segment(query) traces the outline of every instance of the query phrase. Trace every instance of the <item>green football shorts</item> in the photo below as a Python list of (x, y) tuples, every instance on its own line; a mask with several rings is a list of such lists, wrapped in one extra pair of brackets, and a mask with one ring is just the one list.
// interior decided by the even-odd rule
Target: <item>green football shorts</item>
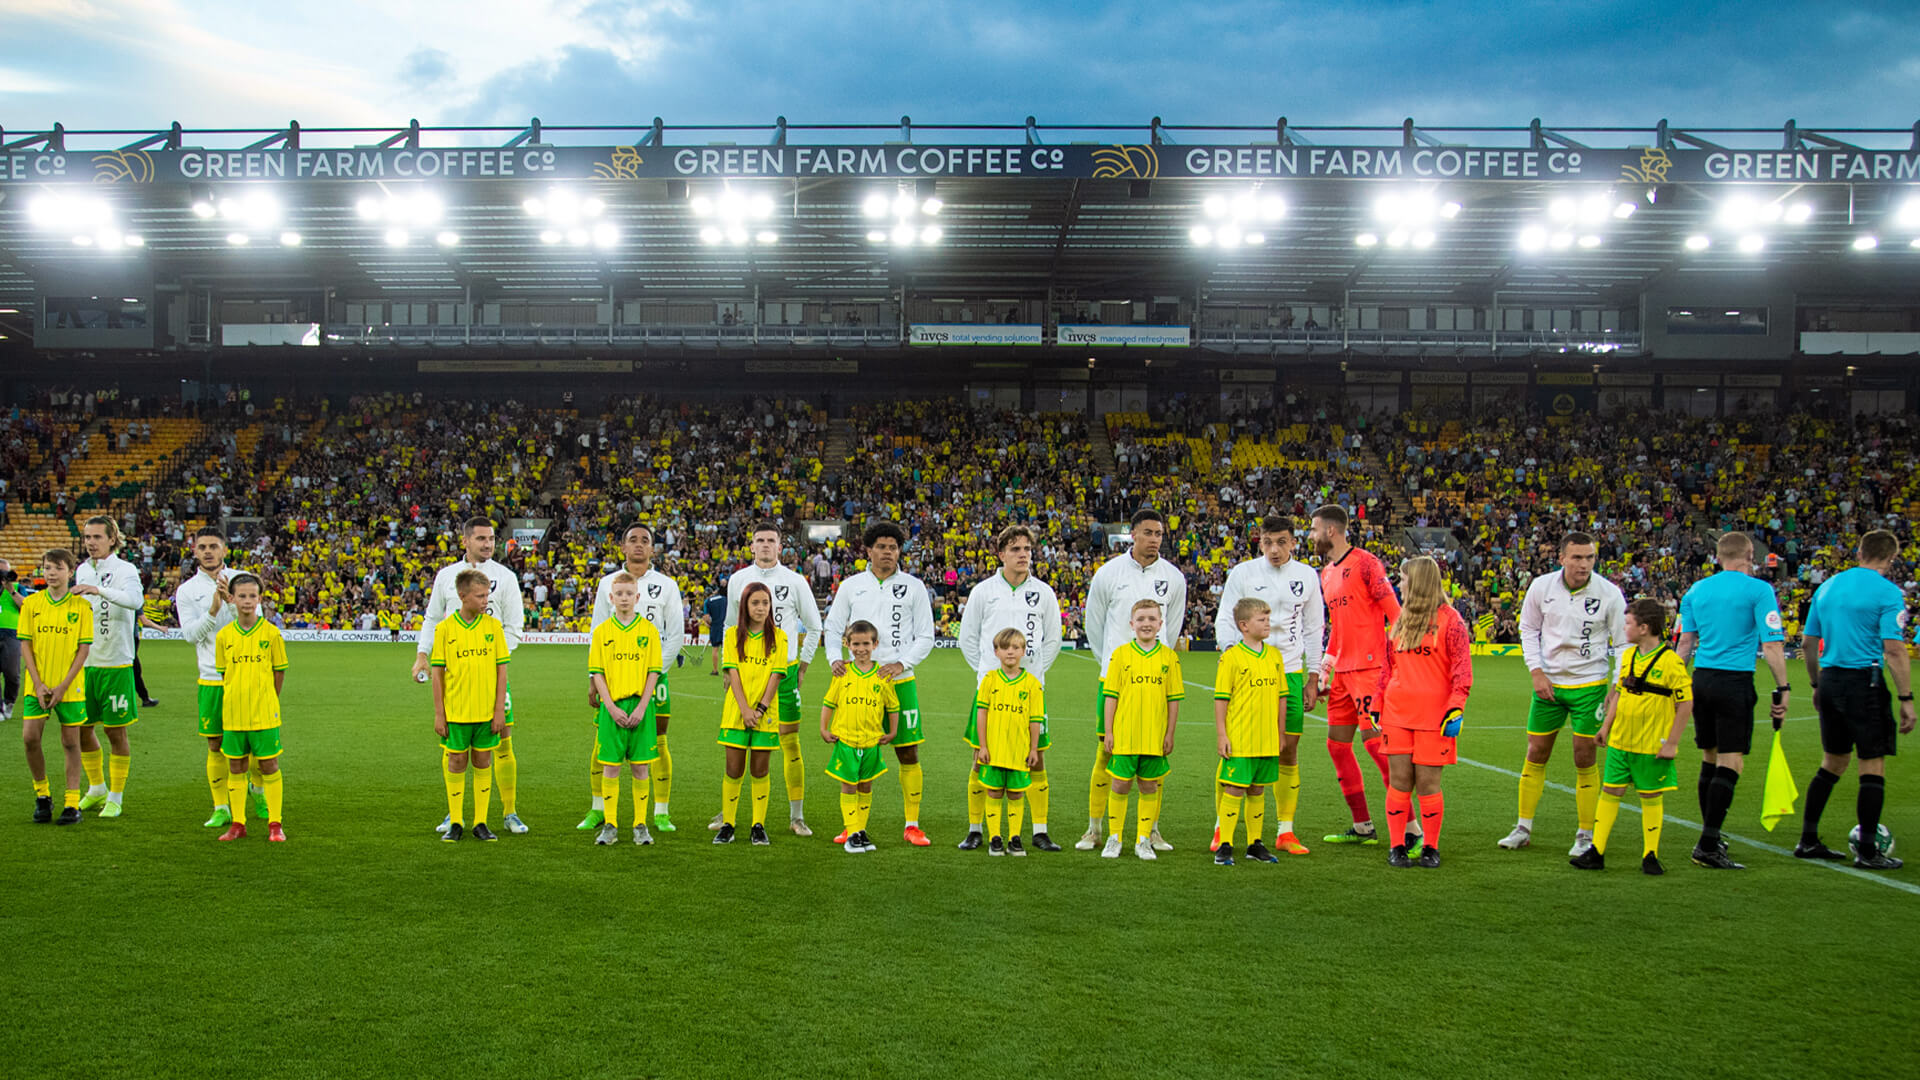
[(1221, 783), (1235, 787), (1263, 786), (1275, 783), (1279, 776), (1279, 760), (1277, 756), (1222, 758), (1216, 779)]
[(1008, 769), (980, 764), (977, 768), (977, 776), (983, 786), (991, 790), (1026, 791), (1031, 785), (1031, 776), (1029, 771)]
[(1304, 732), (1305, 709), (1304, 704), (1305, 672), (1291, 672), (1286, 675), (1288, 689), (1284, 733), (1300, 737)]
[(826, 774), (844, 784), (857, 784), (870, 782), (888, 771), (884, 763), (884, 754), (879, 746), (865, 747), (854, 747), (841, 740), (833, 745), (832, 756), (825, 770)]
[(86, 726), (88, 722), (85, 701), (55, 702), (50, 711), (41, 707), (37, 695), (27, 694), (21, 699), (22, 719), (39, 719), (51, 716), (59, 726)]
[(1593, 737), (1597, 735), (1602, 719), (1600, 715), (1608, 690), (1606, 682), (1584, 687), (1554, 687), (1554, 702), (1543, 701), (1536, 696), (1531, 697), (1526, 726), (1529, 735), (1543, 735), (1557, 732), (1564, 726), (1571, 726), (1576, 736)]
[(723, 728), (719, 730), (717, 741), (724, 746), (753, 750), (764, 750), (779, 748), (779, 736), (776, 728), (768, 727), (761, 727), (752, 730), (731, 728)]
[(442, 741), (443, 748), (450, 752), (463, 753), (472, 750), (491, 750), (500, 746), (503, 735), (493, 733), (491, 722), (467, 723), (451, 723), (447, 724), (448, 734)]
[[(222, 735), (221, 753), (229, 759), (249, 758), (264, 759), (278, 757), (282, 752), (280, 727), (275, 727), (257, 730), (225, 730)], [(450, 725), (450, 733), (453, 727), (466, 725)]]
[(1158, 781), (1169, 774), (1171, 767), (1169, 759), (1162, 755), (1113, 755), (1108, 761), (1107, 772), (1112, 779), (1123, 780)]
[(203, 683), (198, 686), (198, 719), (199, 733), (205, 737), (219, 737), (223, 732), (223, 712), (224, 686), (217, 684), (211, 685)]
[(778, 723), (782, 725), (797, 725), (800, 721), (800, 676), (797, 663), (781, 676), (777, 697), (777, 711)]
[(899, 703), (899, 718), (898, 733), (891, 745), (897, 748), (917, 745), (925, 741), (917, 690), (917, 680), (910, 678), (893, 686)]
[(138, 720), (138, 698), (131, 666), (106, 668), (90, 668), (86, 670), (86, 712), (89, 723), (111, 727), (128, 725)]
[(1677, 766), (1675, 759), (1661, 759), (1655, 754), (1624, 751), (1610, 747), (1607, 751), (1602, 783), (1606, 787), (1632, 787), (1640, 795), (1651, 795), (1676, 790), (1678, 786)]
[[(649, 704), (638, 724), (629, 729), (616, 724), (604, 702), (597, 716), (598, 731), (596, 747), (596, 760), (602, 765), (646, 764), (656, 760), (658, 739), (655, 706)], [(640, 695), (632, 695), (615, 702), (623, 710), (632, 711), (641, 701)]]

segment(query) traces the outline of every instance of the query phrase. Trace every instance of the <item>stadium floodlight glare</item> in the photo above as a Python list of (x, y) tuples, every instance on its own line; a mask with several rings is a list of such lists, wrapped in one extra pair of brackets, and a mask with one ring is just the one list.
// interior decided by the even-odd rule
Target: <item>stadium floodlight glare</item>
[[(761, 230), (755, 234), (754, 239), (756, 243), (769, 245), (776, 244), (779, 239), (779, 234), (770, 230)], [(937, 240), (939, 231), (937, 227), (929, 226), (926, 232), (933, 234), (927, 241)]]
[(744, 246), (752, 239), (749, 231), (743, 226), (734, 226), (727, 229), (727, 241), (734, 246)]
[(1225, 197), (1221, 195), (1215, 194), (1205, 198), (1202, 203), (1203, 212), (1210, 218), (1224, 218), (1230, 210), (1230, 205)]
[(393, 247), (403, 247), (407, 245), (410, 239), (408, 231), (402, 228), (390, 228), (384, 234), (384, 240), (387, 245)]
[(1456, 218), (1463, 208), (1461, 203), (1451, 200), (1442, 204), (1439, 211), (1442, 218), (1449, 220)]
[(215, 204), (219, 217), (224, 221), (243, 224), (252, 229), (263, 230), (278, 222), (281, 212), (279, 203), (267, 193), (255, 190), (247, 192), (238, 197), (223, 197)]
[(884, 218), (887, 214), (891, 204), (885, 193), (875, 192), (866, 197), (862, 205), (864, 215), (869, 218)]
[(1920, 198), (1909, 198), (1901, 207), (1898, 213), (1898, 222), (1902, 227), (1920, 228)]
[(1242, 230), (1235, 224), (1222, 225), (1216, 234), (1215, 241), (1217, 246), (1224, 249), (1237, 248), (1241, 243), (1243, 236)]
[[(361, 197), (356, 204), (356, 212), (362, 220), (372, 221), (377, 220), (382, 216), (382, 203), (370, 197)], [(529, 200), (530, 203), (537, 200)]]
[(1207, 225), (1195, 225), (1188, 231), (1191, 242), (1197, 246), (1207, 246), (1211, 244), (1213, 239), (1213, 232)]
[(226, 241), (229, 245), (236, 246), (246, 246), (250, 240), (248, 234), (241, 232), (232, 232), (226, 235)]
[(894, 244), (900, 246), (911, 245), (914, 236), (914, 232), (911, 226), (906, 224), (900, 224), (895, 226), (891, 233), (891, 239)]
[(1549, 239), (1549, 247), (1554, 250), (1564, 250), (1572, 246), (1574, 239), (1573, 233), (1563, 231), (1554, 233)]
[(1377, 234), (1370, 232), (1361, 232), (1355, 236), (1355, 245), (1362, 248), (1370, 248), (1376, 246), (1380, 240)]
[(1243, 239), (1246, 244), (1253, 245), (1259, 245), (1264, 244), (1265, 238), (1264, 233), (1257, 231), (1245, 233)]
[(1432, 230), (1424, 229), (1413, 233), (1410, 242), (1415, 249), (1425, 249), (1431, 247), (1436, 239), (1436, 235)]
[(724, 241), (725, 236), (722, 230), (715, 226), (706, 226), (701, 229), (699, 234), (702, 242), (711, 245), (716, 245)]
[(289, 247), (295, 247), (300, 246), (303, 242), (303, 238), (300, 233), (293, 231), (284, 231), (279, 236), (279, 242), (282, 246)]
[(1624, 220), (1631, 217), (1637, 211), (1637, 204), (1630, 200), (1624, 200), (1617, 203), (1612, 212), (1614, 218)]
[(1806, 202), (1798, 202), (1786, 208), (1783, 217), (1788, 224), (1803, 224), (1809, 221), (1813, 214), (1813, 208), (1811, 204)]
[(93, 237), (85, 234), (77, 234), (72, 237), (72, 241), (76, 246), (85, 247), (89, 247), (93, 245), (94, 241)]
[(1738, 250), (1744, 253), (1753, 254), (1761, 252), (1765, 246), (1765, 237), (1756, 233), (1743, 235), (1738, 242)]
[(1863, 252), (1875, 250), (1878, 245), (1878, 238), (1870, 234), (1856, 237), (1851, 244), (1853, 250)]
[[(725, 185), (716, 196), (696, 195), (690, 201), (690, 208), (696, 218), (715, 220), (714, 228), (722, 240), (740, 246), (750, 242), (773, 243), (778, 241), (778, 231), (762, 227), (756, 228), (753, 223), (771, 218), (775, 212), (777, 205), (773, 197), (763, 192), (744, 191)], [(707, 243), (721, 242), (707, 239), (708, 233), (704, 227), (700, 234)], [(771, 240), (759, 240), (760, 236), (772, 236)]]
[[(597, 196), (583, 196), (569, 188), (556, 187), (547, 191), (543, 197), (529, 197), (522, 202), (522, 210), (528, 215), (568, 231), (586, 221), (599, 217), (606, 212), (605, 201)], [(430, 219), (419, 220), (418, 224), (431, 224), (436, 216)]]
[(110, 225), (113, 219), (112, 209), (105, 200), (97, 197), (62, 194), (36, 196), (28, 205), (29, 220), (35, 225), (55, 230), (68, 229), (75, 231), (96, 229)]
[(1406, 229), (1394, 229), (1388, 233), (1385, 239), (1386, 245), (1391, 248), (1399, 248), (1406, 245), (1410, 236)]
[(591, 231), (591, 238), (594, 245), (600, 248), (610, 248), (616, 246), (620, 239), (620, 230), (611, 223), (602, 222), (594, 226)]
[(191, 209), (195, 216), (204, 219), (212, 218), (217, 212), (217, 208), (210, 202), (206, 200), (197, 200), (192, 205)]
[(1910, 241), (1910, 247), (1917, 250), (1920, 250), (1920, 237), (1917, 237)]
[(1579, 237), (1577, 242), (1579, 247), (1591, 249), (1600, 246), (1602, 242), (1602, 237), (1596, 234), (1586, 234)]
[(438, 246), (445, 247), (455, 247), (461, 242), (459, 234), (450, 230), (443, 230), (436, 235), (435, 239)]
[(867, 238), (870, 243), (883, 243), (887, 241), (888, 235), (885, 230), (878, 229), (868, 230)]
[(1694, 234), (1688, 236), (1684, 242), (1686, 250), (1697, 252), (1707, 250), (1711, 244), (1711, 238), (1703, 234)]
[(127, 234), (124, 238), (126, 244), (130, 247), (144, 247), (145, 243), (144, 236), (137, 234)]
[(1544, 226), (1536, 225), (1529, 225), (1521, 230), (1518, 239), (1519, 246), (1524, 251), (1541, 251), (1547, 246), (1548, 233)]
[(566, 240), (569, 245), (575, 247), (583, 247), (589, 243), (591, 236), (586, 228), (573, 228), (566, 231)]
[(550, 229), (542, 231), (539, 235), (539, 239), (542, 244), (553, 245), (560, 243), (563, 238), (562, 234), (558, 230)]
[(943, 231), (941, 227), (936, 225), (929, 225), (922, 228), (919, 235), (919, 241), (924, 244), (936, 244), (943, 238)]
[(922, 202), (920, 208), (922, 213), (929, 216), (937, 216), (944, 207), (944, 201), (937, 197), (929, 197)]

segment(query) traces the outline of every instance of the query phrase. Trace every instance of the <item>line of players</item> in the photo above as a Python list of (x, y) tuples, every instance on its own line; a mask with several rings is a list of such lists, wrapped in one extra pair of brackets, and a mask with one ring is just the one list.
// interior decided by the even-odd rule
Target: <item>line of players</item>
[[(1574, 727), (1578, 827), (1571, 859), (1585, 869), (1602, 863), (1605, 834), (1630, 783), (1642, 795), (1654, 866), (1659, 808), (1680, 731), (1691, 713), (1703, 758), (1700, 795), (1705, 831), (1692, 856), (1703, 867), (1734, 868), (1720, 833), (1752, 734), (1751, 655), (1760, 650), (1778, 681), (1772, 712), (1777, 728), (1789, 699), (1773, 591), (1749, 575), (1752, 541), (1735, 532), (1720, 539), (1722, 573), (1701, 581), (1683, 600), (1678, 648), (1659, 652), (1664, 614), (1644, 606), (1633, 618), (1619, 588), (1593, 574), (1597, 547), (1578, 532), (1563, 543), (1560, 569), (1532, 582), (1521, 613), (1523, 653), (1534, 683), (1517, 825), (1499, 846), (1527, 847), (1558, 730)], [(1450, 763), (1472, 671), (1453, 642), (1458, 616), (1413, 559), (1403, 569), (1403, 588), (1434, 594), (1435, 605), (1404, 635), (1401, 603), (1377, 558), (1347, 543), (1345, 511), (1333, 505), (1314, 511), (1310, 538), (1324, 565), (1317, 574), (1294, 559), (1293, 523), (1273, 517), (1260, 522), (1260, 553), (1228, 574), (1217, 627), (1225, 690), (1253, 607), (1265, 607), (1283, 673), (1272, 775), (1237, 784), (1225, 760), (1218, 781), (1215, 851), (1233, 834), (1229, 800), (1255, 796), (1250, 839), (1263, 856), (1264, 787), (1276, 789), (1276, 849), (1308, 854), (1293, 830), (1305, 709), (1328, 699), (1328, 750), (1354, 822), (1329, 843), (1378, 843), (1353, 742), (1356, 733), (1381, 773), (1395, 857), (1421, 858), (1425, 825), (1441, 821), (1438, 771)], [(923, 847), (920, 705), (912, 671), (934, 647), (929, 591), (900, 565), (905, 531), (881, 521), (863, 536), (870, 568), (843, 581), (823, 622), (806, 579), (779, 563), (780, 528), (764, 521), (751, 533), (752, 564), (731, 575), (721, 653), (728, 658), (720, 740), (728, 749), (722, 811), (710, 825), (720, 843), (731, 841), (739, 797), (751, 771), (754, 842), (764, 843), (770, 755), (782, 751), (792, 832), (807, 837), (799, 708), (800, 681), (823, 640), (835, 680), (820, 726), (849, 807), (869, 807), (883, 741), (900, 765), (907, 842)], [(143, 592), (111, 519), (94, 517), (84, 527), (85, 564), (58, 550), (43, 561), (49, 587), (21, 616), (32, 693), (22, 715), (37, 821), (54, 820), (41, 740), (47, 718), (59, 721), (69, 781), (59, 824), (75, 823), (88, 807), (119, 816), (131, 759), (126, 729), (138, 719), (130, 662)], [(578, 827), (609, 843), (620, 770), (636, 772), (636, 840), (652, 842), (642, 819), (651, 792), (654, 827), (671, 833), (670, 672), (684, 644), (684, 603), (676, 583), (654, 568), (651, 528), (635, 523), (622, 534), (623, 566), (602, 577), (595, 597), (589, 699), (601, 731), (590, 763), (591, 811)], [(194, 539), (195, 572), (174, 599), (198, 663), (200, 732), (209, 740), (207, 779), (222, 840), (244, 837), (244, 807), (269, 820), (270, 839), (281, 839), (277, 693), (286, 667), (279, 632), (259, 618), (260, 581), (227, 567), (223, 537), (205, 528)], [(1140, 786), (1141, 853), (1171, 850), (1157, 828), (1161, 786), (1182, 687), (1166, 686), (1167, 723), (1141, 727), (1164, 751), (1117, 750), (1110, 719), (1127, 704), (1108, 676), (1151, 640), (1171, 653), (1185, 614), (1185, 576), (1159, 555), (1166, 523), (1146, 509), (1131, 521), (1132, 549), (1105, 562), (1089, 585), (1086, 627), (1101, 670), (1088, 828), (1076, 847), (1117, 857), (1126, 794)], [(508, 832), (528, 831), (517, 812), (511, 685), (498, 679), (499, 710), (476, 739), (449, 735), (448, 639), (475, 627), (475, 605), (497, 625), (500, 668), (518, 644), (524, 619), (517, 578), (495, 560), (492, 522), (474, 518), (462, 530), (463, 558), (436, 575), (418, 642), (415, 679), (432, 679), (449, 796), (471, 763), (477, 796), (498, 782)], [(973, 729), (989, 716), (1002, 630), (1019, 633), (1019, 666), (1041, 687), (1061, 648), (1060, 606), (1050, 587), (1032, 575), (1033, 536), (1017, 525), (995, 538), (1002, 571), (974, 587), (963, 615), (960, 648), (983, 688), (969, 715), (969, 744), (986, 755)], [(1856, 744), (1862, 752), (1862, 822), (1875, 821), (1893, 722), (1828, 720), (1822, 709), (1824, 758), (1813, 796), (1822, 807)], [(1043, 713), (1019, 788), (989, 784), (1006, 765), (985, 765), (970, 774), (968, 850), (988, 845), (986, 805), (1019, 791), (1032, 809), (1033, 847), (1057, 852), (1047, 832), (1049, 736)], [(1417, 694), (1446, 690), (1411, 731), (1445, 730), (1441, 740), (1396, 746), (1388, 684), (1431, 632), (1445, 661)], [(1626, 690), (1630, 702), (1664, 697), (1672, 735), (1610, 757), (1604, 782), (1596, 760)], [(644, 710), (601, 653), (601, 630), (632, 630), (634, 616), (647, 622), (660, 663), (644, 677)], [(834, 712), (848, 714), (842, 682), (884, 682), (886, 691), (846, 700), (888, 701), (899, 717), (838, 734)], [(1861, 570), (1882, 583), (1892, 562), (1883, 533), (1862, 540)], [(1913, 716), (1903, 651), (1888, 648), (1906, 730)], [(1812, 813), (1798, 856), (1839, 858), (1819, 842)], [(850, 812), (837, 843), (871, 849)], [(461, 819), (453, 801), (439, 832), (458, 838)], [(757, 674), (742, 637), (763, 636)], [(95, 725), (105, 728), (111, 753), (103, 770)], [(1147, 606), (1155, 608), (1151, 635), (1137, 634)], [(1860, 662), (1833, 672), (1842, 681), (1870, 665)], [(474, 833), (489, 836), (481, 798)], [(1683, 661), (1701, 652), (1690, 680)], [(238, 671), (246, 692), (227, 691)]]

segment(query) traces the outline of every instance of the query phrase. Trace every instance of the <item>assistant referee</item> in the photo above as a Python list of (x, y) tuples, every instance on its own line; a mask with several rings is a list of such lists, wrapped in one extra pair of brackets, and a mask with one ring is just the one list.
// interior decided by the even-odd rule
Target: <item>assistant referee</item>
[(1863, 869), (1898, 869), (1903, 861), (1880, 852), (1875, 842), (1885, 797), (1884, 759), (1896, 752), (1896, 733), (1891, 704), (1883, 676), (1883, 662), (1898, 692), (1901, 734), (1913, 732), (1916, 719), (1908, 656), (1902, 634), (1904, 594), (1889, 578), (1899, 542), (1889, 531), (1875, 530), (1862, 537), (1856, 553), (1857, 566), (1831, 578), (1815, 592), (1805, 627), (1803, 650), (1820, 722), (1823, 755), (1821, 767), (1808, 789), (1802, 835), (1793, 855), (1803, 859), (1843, 860), (1846, 856), (1827, 848), (1817, 835), (1820, 817), (1852, 754), (1859, 756), (1860, 782), (1857, 807), (1860, 841), (1853, 865)]
[(1705, 829), (1691, 856), (1694, 864), (1713, 869), (1744, 869), (1728, 857), (1721, 834), (1747, 754), (1751, 752), (1757, 694), (1752, 659), (1760, 651), (1775, 679), (1770, 712), (1776, 731), (1786, 716), (1789, 694), (1781, 618), (1773, 586), (1751, 575), (1754, 545), (1746, 533), (1726, 532), (1716, 544), (1721, 571), (1696, 583), (1682, 598), (1681, 609), (1682, 635), (1676, 651), (1682, 659), (1694, 661), (1692, 680), (1696, 745), (1703, 753), (1698, 795)]

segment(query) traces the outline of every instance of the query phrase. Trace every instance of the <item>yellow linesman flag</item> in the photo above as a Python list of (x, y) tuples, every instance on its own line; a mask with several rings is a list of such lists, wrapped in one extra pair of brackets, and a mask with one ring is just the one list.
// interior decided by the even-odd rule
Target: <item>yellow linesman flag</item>
[(1764, 827), (1771, 832), (1782, 819), (1792, 816), (1799, 792), (1788, 765), (1782, 743), (1781, 732), (1775, 731), (1764, 788), (1761, 819)]

